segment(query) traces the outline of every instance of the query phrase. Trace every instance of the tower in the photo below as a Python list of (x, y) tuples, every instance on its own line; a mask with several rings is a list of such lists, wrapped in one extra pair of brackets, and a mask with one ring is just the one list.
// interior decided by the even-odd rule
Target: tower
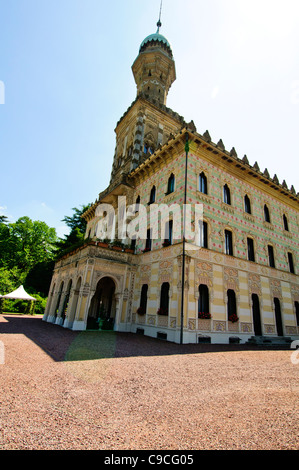
[(137, 88), (137, 94), (135, 100), (118, 122), (115, 130), (116, 136), (116, 145), (110, 183), (110, 187), (125, 181), (128, 174), (137, 167), (167, 141), (171, 134), (176, 134), (185, 124), (184, 119), (166, 106), (167, 96), (170, 88), (176, 78), (175, 62), (170, 44), (166, 38), (160, 34), (161, 22), (159, 17), (156, 33), (148, 35), (140, 44), (138, 55), (131, 67)]
[(138, 56), (133, 64), (132, 69), (137, 87), (137, 96), (144, 94), (148, 98), (155, 100), (159, 103), (166, 105), (168, 92), (172, 84), (176, 79), (175, 64), (171, 47), (168, 41), (160, 32), (161, 23), (159, 19), (157, 32), (146, 37), (141, 43)]

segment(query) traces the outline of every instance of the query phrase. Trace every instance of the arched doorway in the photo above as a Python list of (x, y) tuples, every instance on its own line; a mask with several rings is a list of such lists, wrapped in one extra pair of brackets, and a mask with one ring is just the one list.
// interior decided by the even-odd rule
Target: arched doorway
[(257, 294), (252, 294), (252, 307), (253, 323), (255, 336), (262, 336), (261, 316), (260, 315), (260, 307), (259, 298)]
[(96, 290), (91, 302), (88, 314), (87, 323), (87, 329), (99, 329), (112, 330), (114, 326), (115, 315), (116, 311), (115, 292), (116, 288), (115, 283), (110, 277), (104, 277), (98, 282)]

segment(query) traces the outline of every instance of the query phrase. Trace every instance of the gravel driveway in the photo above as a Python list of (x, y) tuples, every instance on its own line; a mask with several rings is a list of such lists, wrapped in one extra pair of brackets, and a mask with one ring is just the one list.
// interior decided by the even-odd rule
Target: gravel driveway
[(216, 346), (210, 345), (178, 345), (140, 336), (107, 332), (92, 332), (76, 333), (42, 321), (41, 317), (0, 315), (0, 337), (5, 349), (4, 364), (0, 364), (0, 449), (5, 450), (89, 450), (93, 449), (112, 450), (182, 450), (260, 449), (298, 450), (299, 446), (299, 365), (291, 362), (292, 350), (262, 350), (239, 345)]

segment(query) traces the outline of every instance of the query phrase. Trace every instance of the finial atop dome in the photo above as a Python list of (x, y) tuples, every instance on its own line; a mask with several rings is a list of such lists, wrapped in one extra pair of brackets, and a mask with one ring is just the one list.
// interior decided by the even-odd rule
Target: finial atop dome
[(162, 7), (163, 0), (161, 0), (160, 11), (159, 15), (159, 19), (157, 23), (157, 28), (158, 26), (157, 33), (155, 34), (159, 34), (160, 33), (160, 29), (162, 25), (161, 21), (161, 17)]

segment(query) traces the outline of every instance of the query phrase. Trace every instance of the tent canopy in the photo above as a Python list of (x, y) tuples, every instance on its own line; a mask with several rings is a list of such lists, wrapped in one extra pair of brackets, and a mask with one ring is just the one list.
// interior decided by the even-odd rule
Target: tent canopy
[(12, 299), (29, 300), (36, 301), (36, 299), (28, 294), (27, 293), (24, 289), (23, 286), (20, 286), (19, 288), (12, 292), (6, 295), (2, 296), (3, 299)]

